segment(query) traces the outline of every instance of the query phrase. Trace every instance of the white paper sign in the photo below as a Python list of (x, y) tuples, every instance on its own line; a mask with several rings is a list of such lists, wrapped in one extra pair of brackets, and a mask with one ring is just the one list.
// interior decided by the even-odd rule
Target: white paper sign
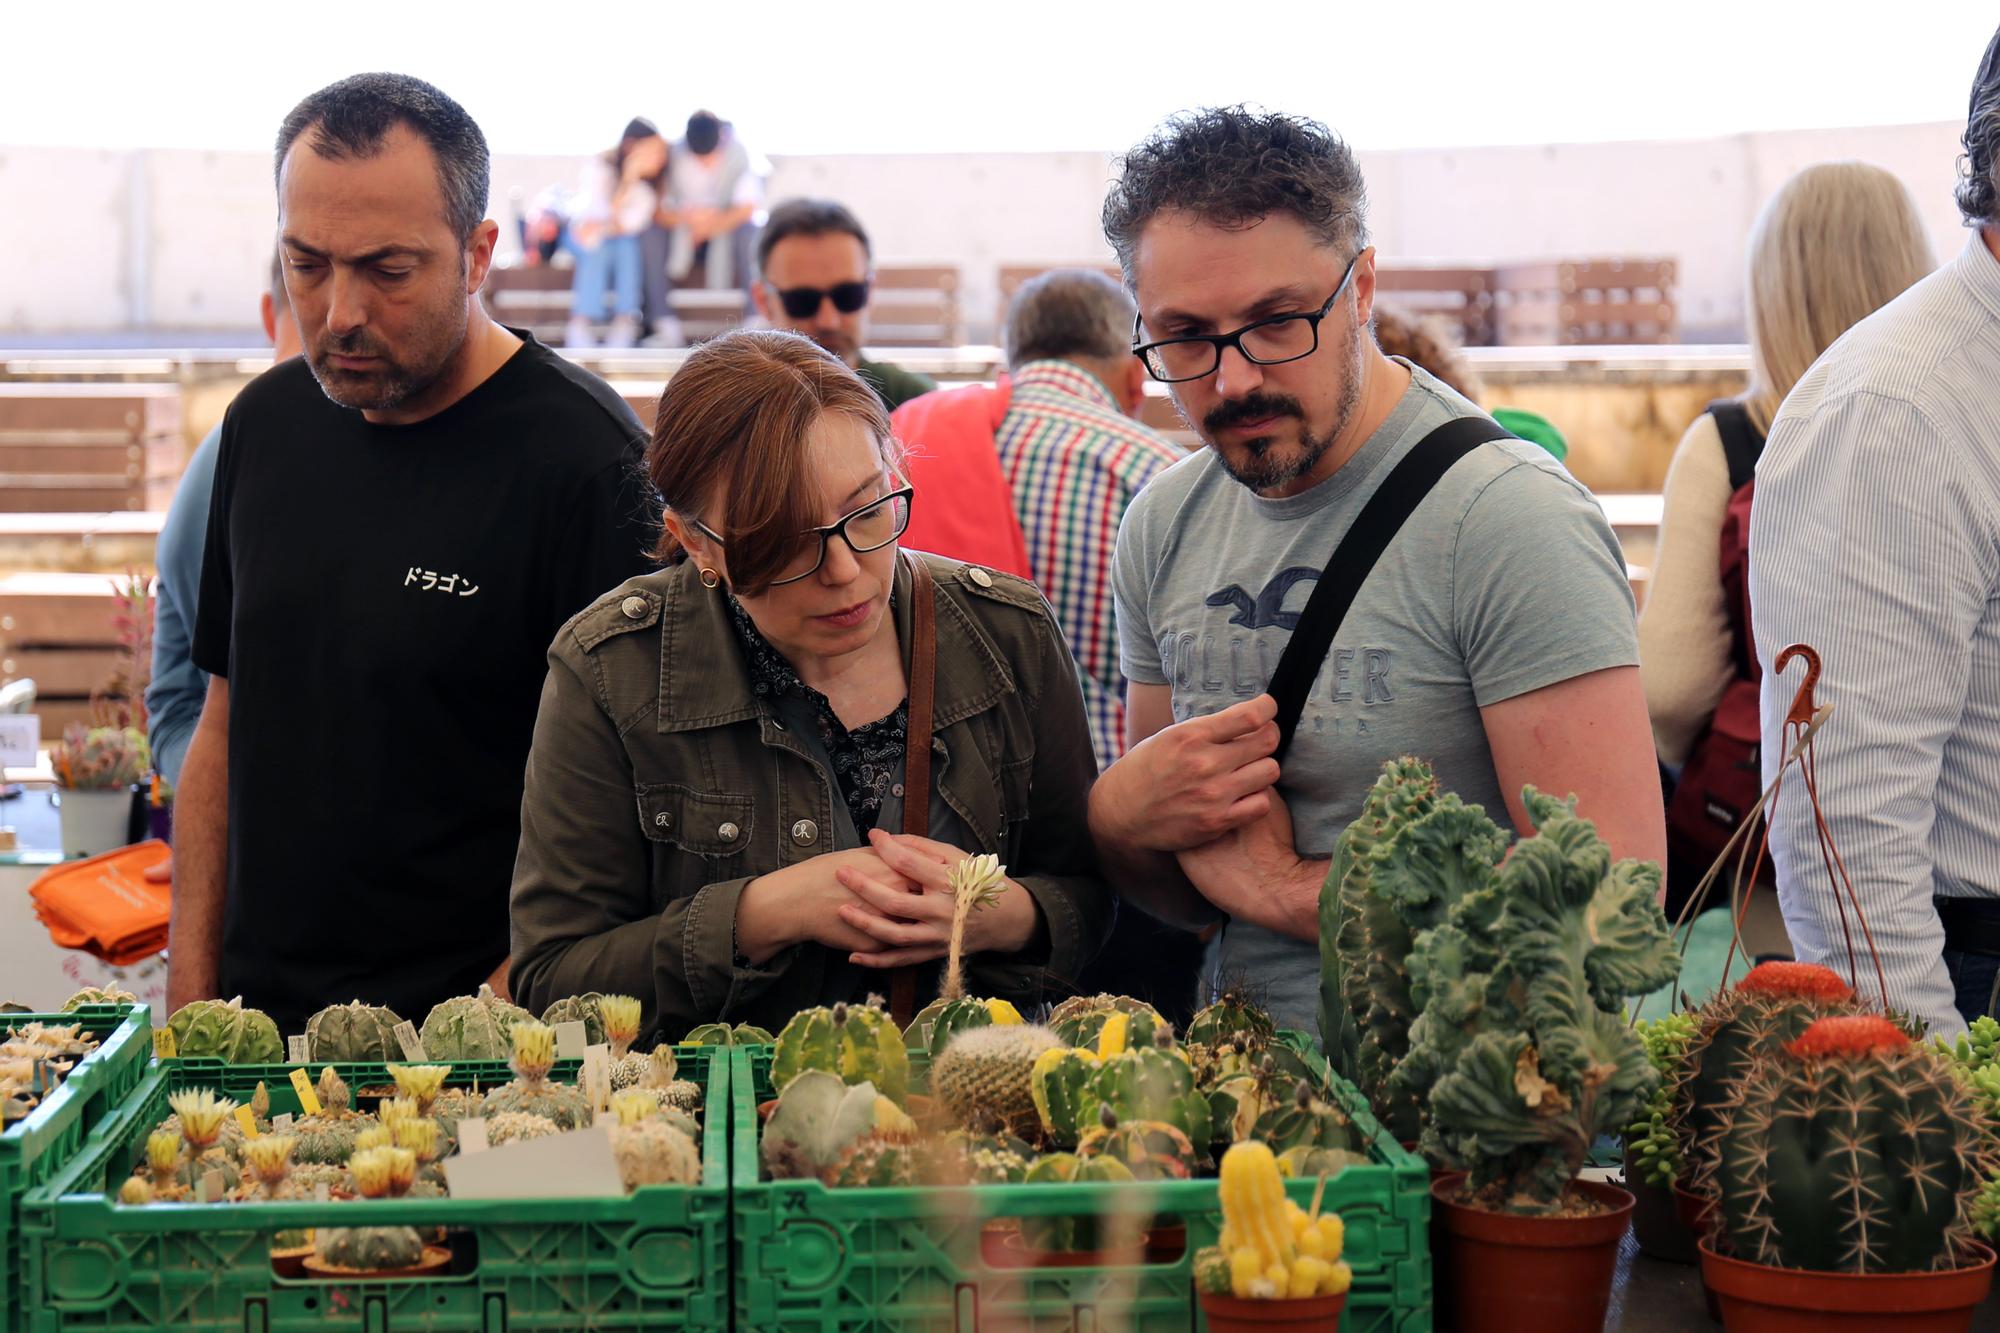
[(39, 763), (40, 717), (34, 714), (0, 714), (0, 767), (13, 768), (33, 768)]
[(588, 1041), (587, 1027), (583, 1021), (568, 1021), (554, 1024), (555, 1053), (558, 1059), (583, 1059)]
[(487, 1122), (483, 1117), (472, 1117), (459, 1120), (457, 1124), (458, 1145), (460, 1154), (469, 1154), (486, 1150), (489, 1146)]
[(289, 1134), (292, 1128), (294, 1118), (291, 1113), (279, 1113), (273, 1117), (273, 1129), (276, 1134)]
[(302, 1034), (296, 1034), (287, 1037), (288, 1049), (288, 1062), (297, 1065), (304, 1065), (309, 1061), (308, 1044), (306, 1036)]
[(199, 1188), (199, 1196), (202, 1203), (214, 1203), (220, 1200), (224, 1191), (224, 1179), (220, 1171), (210, 1170), (201, 1177)]
[(405, 1062), (422, 1063), (428, 1058), (415, 1027), (409, 1020), (397, 1023), (392, 1030), (402, 1050)]
[(622, 1197), (625, 1192), (606, 1127), (569, 1131), (538, 1139), (513, 1141), (468, 1155), (461, 1153), (442, 1162), (452, 1199), (508, 1199), (590, 1197)]

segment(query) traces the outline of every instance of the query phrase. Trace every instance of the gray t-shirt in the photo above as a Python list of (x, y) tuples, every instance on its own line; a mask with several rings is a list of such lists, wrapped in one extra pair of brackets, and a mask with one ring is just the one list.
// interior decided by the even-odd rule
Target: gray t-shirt
[[(1346, 616), (1305, 707), (1277, 789), (1291, 811), (1299, 854), (1327, 858), (1386, 760), (1408, 754), (1430, 761), (1444, 786), (1509, 825), (1479, 709), (1596, 670), (1638, 663), (1634, 606), (1619, 546), (1593, 496), (1538, 445), (1511, 440), (1480, 446), (1446, 473), (1386, 549)], [(1303, 494), (1264, 499), (1231, 478), (1208, 449), (1177, 463), (1138, 494), (1120, 529), (1115, 558), (1115, 593), (1123, 673), (1131, 682), (1170, 685), (1175, 720), (1214, 713), (1262, 692), (1330, 554), (1394, 465), (1436, 426), (1479, 409), (1414, 366), (1411, 386), (1384, 423), (1336, 474)], [(1316, 944), (1233, 922), (1209, 945), (1206, 984), (1245, 980), (1262, 993), (1281, 1026), (1315, 1031), (1319, 972)]]

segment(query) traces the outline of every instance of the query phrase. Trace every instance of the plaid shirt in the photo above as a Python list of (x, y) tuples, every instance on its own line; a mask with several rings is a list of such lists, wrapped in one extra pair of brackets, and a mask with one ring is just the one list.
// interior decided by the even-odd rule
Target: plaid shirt
[(1169, 440), (1122, 413), (1116, 400), (1093, 375), (1068, 362), (1048, 360), (1028, 363), (1012, 376), (1012, 398), (995, 438), (1000, 467), (1009, 485), (1035, 579), (1053, 606), (1079, 667), (1093, 745), (1100, 770), (1124, 751), (1124, 701), (1112, 591), (1112, 561), (1117, 529), (1139, 489), (1183, 455)]

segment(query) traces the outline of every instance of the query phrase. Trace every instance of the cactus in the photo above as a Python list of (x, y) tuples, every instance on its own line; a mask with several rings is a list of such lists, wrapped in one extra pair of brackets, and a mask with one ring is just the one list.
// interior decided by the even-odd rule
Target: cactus
[(621, 1123), (611, 1128), (611, 1144), (625, 1189), (629, 1192), (648, 1185), (671, 1184), (699, 1185), (701, 1178), (700, 1152), (691, 1138), (680, 1130), (658, 1119), (646, 1119), (631, 1123)]
[(489, 1143), (495, 1145), (509, 1142), (530, 1140), (550, 1136), (561, 1132), (554, 1122), (542, 1116), (525, 1112), (498, 1112), (487, 1117)]
[(367, 1005), (357, 1000), (348, 1004), (328, 1006), (311, 1016), (306, 1025), (307, 1059), (312, 1062), (386, 1062), (402, 1058), (402, 1049), (394, 1034), (394, 1028), (404, 1020), (387, 1007)]
[(73, 994), (62, 1004), (60, 1012), (69, 1013), (83, 1006), (116, 1005), (138, 1004), (138, 998), (135, 994), (115, 987), (84, 987)]
[(517, 1079), (486, 1094), (486, 1107), (491, 1114), (518, 1112), (540, 1115), (554, 1122), (560, 1129), (580, 1129), (589, 1118), (590, 1105), (575, 1088), (548, 1081), (548, 1074), (554, 1063), (554, 1033), (551, 1027), (533, 1020), (518, 1021), (509, 1032), (512, 1052), (511, 1063)]
[(264, 1136), (246, 1142), (242, 1154), (243, 1162), (255, 1184), (259, 1197), (269, 1200), (279, 1199), (291, 1168), (291, 1157), (296, 1141), (289, 1136)]
[(1234, 1144), (1223, 1157), (1218, 1190), (1224, 1217), (1218, 1246), (1205, 1248), (1195, 1258), (1196, 1281), (1204, 1290), (1220, 1293), (1225, 1272), (1228, 1293), (1240, 1299), (1297, 1299), (1346, 1293), (1352, 1281), (1351, 1269), (1341, 1259), (1345, 1232), (1339, 1215), (1310, 1213), (1287, 1200), (1277, 1159), (1266, 1145), (1253, 1141)]
[(1646, 1183), (1662, 1188), (1669, 1187), (1682, 1177), (1687, 1165), (1671, 1125), (1673, 1085), (1680, 1075), (1682, 1059), (1698, 1025), (1694, 1014), (1677, 1013), (1650, 1020), (1640, 1020), (1633, 1025), (1661, 1082), (1648, 1100), (1641, 1117), (1626, 1129), (1625, 1173), (1628, 1183)]
[(1718, 994), (1695, 1013), (1695, 1029), (1685, 1043), (1670, 1091), (1666, 1127), (1672, 1132), (1684, 1169), (1695, 1168), (1714, 1145), (1721, 1108), (1735, 1097), (1737, 1085), (1759, 1056), (1797, 1038), (1818, 1017), (1861, 1012), (1849, 985), (1832, 970), (1813, 964), (1774, 961), (1754, 967), (1731, 988)]
[(1096, 1049), (1106, 1022), (1115, 1014), (1127, 1015), (1126, 1043), (1133, 1046), (1154, 1044), (1160, 1030), (1171, 1034), (1171, 1025), (1149, 1004), (1131, 997), (1101, 994), (1073, 997), (1057, 1005), (1049, 1014), (1047, 1025), (1066, 1045), (1087, 1049)]
[(830, 1174), (828, 1183), (837, 1187), (886, 1187), (923, 1184), (923, 1150), (919, 1145), (885, 1140), (870, 1136), (861, 1140), (845, 1152)]
[(732, 1028), (729, 1024), (713, 1023), (698, 1026), (690, 1031), (679, 1044), (718, 1046), (769, 1045), (774, 1043), (775, 1037), (767, 1029), (742, 1022)]
[[(1102, 1251), (1136, 1246), (1151, 1214), (1149, 1209), (1122, 1207), (1115, 1201), (1103, 1211), (1070, 1216), (1026, 1216), (1019, 1219), (1022, 1238), (1030, 1247), (1046, 1252)], [(1046, 1155), (1029, 1166), (1024, 1183), (1127, 1183), (1135, 1178), (1122, 1161), (1107, 1155), (1085, 1158), (1066, 1152)]]
[(1183, 1040), (1188, 1047), (1223, 1045), (1236, 1035), (1241, 1034), (1251, 1039), (1253, 1044), (1260, 1047), (1275, 1036), (1275, 1026), (1268, 1013), (1250, 1000), (1247, 991), (1238, 985), (1223, 990), (1214, 1002), (1196, 1013), (1190, 1022)]
[(1004, 868), (995, 855), (989, 853), (960, 859), (947, 871), (947, 890), (953, 894), (954, 910), (948, 943), (947, 962), (941, 985), (941, 999), (956, 1000), (964, 997), (963, 970), (963, 948), (965, 928), (973, 911), (994, 909), (1009, 887)]
[(1067, 1047), (1058, 1047), (1044, 1052), (1038, 1057), (1031, 1073), (1031, 1094), (1043, 1135), (1060, 1148), (1073, 1149), (1082, 1133), (1090, 1127), (1090, 1112), (1085, 1103), (1086, 1094), (1100, 1061), (1093, 1051)]
[(849, 1084), (868, 1083), (901, 1105), (908, 1093), (909, 1059), (901, 1032), (878, 1004), (854, 1005), (839, 1003), (832, 1006), (805, 1009), (794, 1015), (776, 1039), (771, 1071), (772, 1085), (781, 1096), (792, 1080), (810, 1069), (836, 1074)]
[(1656, 864), (1612, 860), (1608, 849), (1573, 806), (1527, 789), (1522, 800), (1538, 833), (1519, 842), (1487, 884), (1460, 895), (1448, 921), (1423, 933), (1409, 959), (1410, 997), (1423, 1007), (1409, 1032), (1410, 1048), (1390, 1079), (1397, 1094), (1428, 1101), (1429, 1122), (1422, 1135), (1426, 1156), (1466, 1168), (1474, 1192), (1497, 1184), (1506, 1211), (1533, 1214), (1555, 1211), (1598, 1135), (1630, 1125), (1660, 1082), (1641, 1043), (1619, 1015), (1625, 996), (1653, 991), (1678, 976), (1680, 960), (1657, 900), (1661, 872)]
[(476, 995), (453, 997), (434, 1006), (421, 1025), (420, 1040), (428, 1059), (451, 1064), (470, 1060), (507, 1058), (510, 1053), (509, 1033), (515, 1024), (534, 1020), (529, 1012), (500, 998), (483, 982)]
[(424, 1244), (420, 1234), (412, 1227), (379, 1226), (322, 1229), (315, 1239), (315, 1258), (329, 1266), (360, 1272), (388, 1272), (414, 1267), (424, 1260)]
[(1078, 1102), (1086, 1125), (1099, 1116), (1099, 1107), (1108, 1107), (1122, 1121), (1163, 1121), (1187, 1135), (1199, 1159), (1207, 1160), (1212, 1136), (1212, 1110), (1207, 1098), (1195, 1088), (1192, 1068), (1181, 1052), (1153, 1047), (1140, 1047), (1098, 1062)]
[(1320, 897), (1321, 988), (1320, 1025), (1323, 1048), (1334, 1068), (1358, 1087), (1384, 1126), (1402, 1142), (1419, 1137), (1421, 1098), (1391, 1082), (1392, 1073), (1406, 1056), (1420, 1005), (1412, 994), (1410, 959), (1418, 932), (1443, 924), (1462, 897), (1489, 884), (1507, 845), (1507, 835), (1477, 806), (1466, 806), (1455, 794), (1441, 793), (1430, 767), (1417, 759), (1388, 761), (1365, 799), (1362, 812), (1340, 836)]
[(931, 1068), (930, 1087), (959, 1126), (980, 1131), (996, 1126), (1021, 1137), (1037, 1134), (1040, 1122), (1032, 1077), (1042, 1054), (1061, 1047), (1056, 1037), (1045, 1027), (1022, 1025), (994, 1026), (959, 1031)]
[(941, 998), (934, 1000), (915, 1015), (904, 1033), (906, 1045), (910, 1051), (925, 1050), (934, 1061), (957, 1033), (979, 1027), (1023, 1025), (1023, 1020), (1017, 1009), (1006, 1000), (961, 998), (949, 1000)]
[(1312, 1179), (1321, 1176), (1333, 1177), (1349, 1166), (1370, 1164), (1366, 1152), (1332, 1148), (1297, 1146), (1285, 1150), (1277, 1155), (1280, 1171), (1289, 1178)]
[(1365, 1144), (1344, 1111), (1315, 1095), (1312, 1085), (1304, 1080), (1297, 1080), (1290, 1098), (1260, 1115), (1248, 1135), (1232, 1135), (1232, 1139), (1246, 1137), (1263, 1142), (1279, 1155), (1292, 1148), (1329, 1149), (1357, 1152), (1364, 1149)]
[(173, 1014), (167, 1023), (174, 1036), (176, 1053), (183, 1058), (216, 1058), (230, 1064), (279, 1063), (285, 1059), (285, 1048), (274, 1022), (262, 1011), (244, 1008), (240, 996), (229, 1001), (199, 1000), (187, 1004)]
[(761, 1155), (771, 1179), (828, 1178), (852, 1148), (868, 1137), (907, 1142), (917, 1138), (916, 1126), (899, 1106), (865, 1081), (851, 1086), (823, 1070), (807, 1070), (798, 1075), (780, 1095), (762, 1133)]
[(1907, 1273), (1950, 1268), (1962, 1260), (1974, 1206), (1994, 1166), (1994, 1147), (1979, 1123), (1973, 1096), (1936, 1054), (1913, 1045), (1901, 1028), (1880, 1016), (1852, 1015), (1816, 1019), (1797, 1039), (1757, 1056), (1721, 1115), (1715, 1153), (1697, 1167), (1696, 1190), (1718, 1200), (1718, 1223), (1737, 1257), (1780, 1267), (1846, 1273)]
[(703, 1089), (693, 1081), (678, 1078), (677, 1060), (672, 1046), (658, 1045), (649, 1056), (641, 1057), (642, 1065), (636, 1081), (630, 1088), (651, 1094), (658, 1105), (671, 1108), (693, 1115), (701, 1111), (704, 1098)]
[(603, 1017), (598, 1004), (604, 997), (595, 991), (580, 995), (567, 997), (553, 1002), (543, 1011), (540, 1021), (551, 1027), (564, 1022), (582, 1022), (585, 1026), (586, 1045), (604, 1044), (606, 1039)]
[(1157, 1121), (1137, 1120), (1122, 1122), (1108, 1106), (1100, 1108), (1100, 1124), (1080, 1136), (1075, 1155), (1085, 1159), (1107, 1155), (1124, 1163), (1136, 1180), (1187, 1180), (1202, 1162), (1187, 1136), (1174, 1126)]
[(305, 1117), (294, 1122), (292, 1131), (295, 1138), (294, 1161), (303, 1164), (341, 1165), (349, 1161), (356, 1149), (358, 1136), (370, 1123), (370, 1118), (350, 1110), (350, 1090), (330, 1065), (323, 1069), (317, 1085), (317, 1095), (322, 1107), (320, 1115)]
[(927, 1147), (920, 1164), (923, 1183), (933, 1185), (956, 1185), (1021, 1183), (1035, 1155), (1032, 1148), (1022, 1140), (1004, 1135), (981, 1134), (960, 1130), (949, 1132)]

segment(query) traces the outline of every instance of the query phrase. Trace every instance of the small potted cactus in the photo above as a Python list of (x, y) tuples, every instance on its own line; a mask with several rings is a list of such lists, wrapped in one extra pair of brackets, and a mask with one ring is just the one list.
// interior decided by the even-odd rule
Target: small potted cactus
[(1337, 1328), (1353, 1275), (1341, 1256), (1345, 1234), (1339, 1215), (1319, 1212), (1324, 1182), (1307, 1210), (1286, 1198), (1279, 1163), (1267, 1145), (1251, 1140), (1232, 1145), (1222, 1158), (1218, 1191), (1224, 1218), (1218, 1244), (1198, 1251), (1193, 1265), (1197, 1297), (1211, 1333), (1247, 1333), (1284, 1328), (1328, 1330)]
[(1682, 1012), (1636, 1021), (1633, 1025), (1661, 1082), (1636, 1120), (1624, 1132), (1624, 1188), (1634, 1195), (1633, 1232), (1642, 1252), (1667, 1262), (1689, 1264), (1697, 1262), (1694, 1239), (1677, 1212), (1672, 1190), (1687, 1172), (1679, 1141), (1669, 1122), (1672, 1111), (1672, 1082), (1678, 1077), (1681, 1060), (1696, 1029), (1696, 1015)]
[(86, 727), (78, 722), (66, 727), (63, 739), (51, 747), (49, 756), (57, 787), (63, 855), (70, 860), (107, 852), (130, 844), (136, 787), (145, 779), (151, 763), (145, 732), (129, 726)]
[(1742, 1078), (1737, 1097), (1722, 1108), (1714, 1150), (1697, 1166), (1696, 1187), (1716, 1201), (1713, 1236), (1700, 1244), (1704, 1278), (1719, 1299), (1727, 1328), (1745, 1333), (1809, 1327), (1831, 1329), (1964, 1330), (1991, 1287), (1996, 1255), (1973, 1237), (1972, 1213), (1995, 1160), (1991, 1138), (1981, 1123), (1975, 1094), (1936, 1052), (1917, 1047), (1901, 1027), (1877, 1014), (1819, 1018), (1780, 1050), (1761, 1055)]
[[(376, 1279), (421, 1277), (435, 1274), (449, 1264), (452, 1256), (449, 1247), (428, 1243), (415, 1227), (376, 1225), (318, 1229), (314, 1241), (314, 1253), (303, 1260), (306, 1273), (316, 1279)], [(418, 1162), (413, 1150), (378, 1145), (356, 1153), (349, 1163), (362, 1200), (405, 1197), (416, 1182)]]

